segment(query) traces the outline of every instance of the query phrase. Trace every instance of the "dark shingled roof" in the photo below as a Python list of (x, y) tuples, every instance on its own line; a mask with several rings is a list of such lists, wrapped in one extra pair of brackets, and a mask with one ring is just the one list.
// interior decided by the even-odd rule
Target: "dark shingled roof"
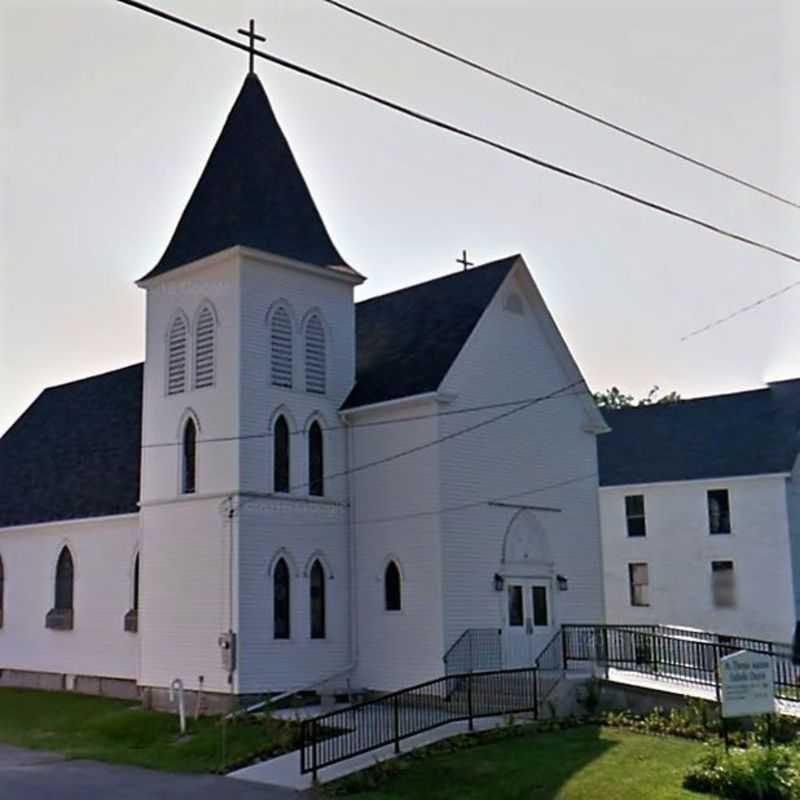
[(160, 261), (142, 280), (162, 274), (185, 264), (236, 245), (247, 246), (312, 264), (324, 266), (346, 266), (330, 238), (284, 135), (279, 126), (260, 80), (252, 74), (247, 76), (202, 174)]
[(603, 412), (612, 432), (598, 437), (600, 485), (606, 486), (790, 472), (800, 449), (800, 378), (771, 384), (764, 389), (686, 400), (673, 404), (654, 405)]
[(359, 303), (356, 307), (357, 382), (343, 405), (344, 409), (390, 400), (436, 390), (496, 291), (519, 257), (515, 255), (466, 271), (462, 271)]
[(46, 389), (0, 440), (0, 527), (136, 512), (139, 493), (142, 393), (142, 365), (138, 364), (101, 375)]

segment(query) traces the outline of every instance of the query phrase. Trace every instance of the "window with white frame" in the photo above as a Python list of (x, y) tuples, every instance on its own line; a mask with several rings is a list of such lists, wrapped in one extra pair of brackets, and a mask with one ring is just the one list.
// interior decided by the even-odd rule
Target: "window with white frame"
[(717, 489), (707, 491), (708, 514), (710, 534), (729, 534), (731, 530), (730, 500), (728, 489)]
[(400, 611), (402, 607), (402, 600), (401, 577), (399, 569), (397, 565), (394, 561), (390, 561), (385, 568), (384, 579), (384, 590), (385, 610), (390, 611)]
[(293, 338), (292, 321), (288, 311), (285, 307), (281, 306), (274, 311), (270, 322), (271, 374), (271, 383), (275, 386), (287, 388), (293, 388)]
[(273, 635), (275, 639), (290, 639), (290, 575), (287, 563), (284, 558), (280, 558), (274, 567), (273, 582)]
[(194, 349), (194, 388), (202, 388), (215, 385), (215, 340), (216, 326), (213, 312), (208, 306), (204, 306), (198, 315), (195, 328)]
[(649, 600), (649, 572), (648, 563), (629, 563), (629, 586), (631, 606), (638, 607), (645, 607), (650, 605)]
[(186, 388), (187, 354), (188, 344), (188, 326), (184, 316), (180, 314), (175, 316), (169, 328), (167, 346), (167, 394), (171, 395), (184, 392)]
[(312, 639), (326, 639), (326, 609), (325, 586), (325, 572), (320, 560), (316, 559), (311, 567), (309, 587), (310, 593), (310, 635)]
[(324, 328), (318, 314), (313, 314), (309, 319), (306, 325), (305, 336), (305, 357), (306, 391), (313, 393), (324, 394), (326, 390), (326, 344)]
[(642, 537), (646, 535), (645, 509), (644, 499), (644, 495), (630, 495), (625, 497), (625, 506), (627, 533), (628, 537)]
[(181, 494), (191, 494), (196, 492), (196, 458), (197, 428), (193, 419), (189, 417), (184, 426), (181, 451)]
[(729, 560), (711, 561), (711, 575), (712, 597), (713, 605), (718, 608), (724, 608), (735, 607), (736, 601), (734, 563)]

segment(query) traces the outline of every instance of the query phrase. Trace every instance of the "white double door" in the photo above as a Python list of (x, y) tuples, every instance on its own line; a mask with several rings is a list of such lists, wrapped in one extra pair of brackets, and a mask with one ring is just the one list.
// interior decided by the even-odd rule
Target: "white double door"
[(509, 669), (531, 666), (541, 651), (551, 639), (554, 630), (551, 597), (551, 581), (547, 579), (528, 579), (506, 578), (505, 585), (504, 667)]

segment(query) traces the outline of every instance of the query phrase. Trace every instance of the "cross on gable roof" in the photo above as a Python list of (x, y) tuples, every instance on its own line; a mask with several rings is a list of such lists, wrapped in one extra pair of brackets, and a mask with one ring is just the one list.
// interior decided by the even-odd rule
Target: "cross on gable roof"
[(347, 266), (331, 240), (287, 141), (279, 125), (260, 80), (255, 74), (248, 74), (196, 186), (163, 255), (157, 264), (142, 280), (166, 273), (188, 263), (236, 245), (246, 246), (314, 265), (342, 267)]

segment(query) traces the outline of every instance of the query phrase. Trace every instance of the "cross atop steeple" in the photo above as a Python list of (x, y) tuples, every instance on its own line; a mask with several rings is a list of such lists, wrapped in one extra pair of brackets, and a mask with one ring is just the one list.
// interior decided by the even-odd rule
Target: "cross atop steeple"
[(254, 19), (250, 19), (249, 24), (249, 29), (238, 29), (237, 33), (241, 35), (246, 36), (249, 40), (249, 73), (253, 75), (254, 71), (255, 43), (256, 41), (265, 42), (266, 38), (255, 33), (255, 23)]

